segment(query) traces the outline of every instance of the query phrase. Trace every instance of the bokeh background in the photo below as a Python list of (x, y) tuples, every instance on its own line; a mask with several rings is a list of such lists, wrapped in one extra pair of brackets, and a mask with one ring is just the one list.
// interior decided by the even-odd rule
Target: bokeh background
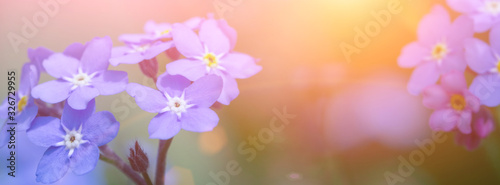
[[(228, 162), (235, 160), (243, 169), (238, 175), (230, 176), (229, 184), (248, 185), (262, 184), (287, 185), (345, 184), (389, 184), (384, 175), (389, 172), (398, 175), (402, 157), (408, 160), (411, 153), (420, 150), (414, 141), (432, 138), (427, 122), (430, 111), (422, 106), (420, 97), (411, 96), (405, 88), (412, 70), (397, 67), (397, 59), (403, 46), (415, 40), (418, 23), (434, 4), (447, 4), (442, 0), (395, 0), (401, 3), (402, 11), (398, 14), (392, 14), (389, 24), (381, 29), (359, 53), (352, 54), (351, 59), (347, 60), (339, 46), (343, 42), (354, 46), (355, 28), (365, 29), (366, 25), (377, 20), (369, 12), (386, 10), (390, 0), (166, 0), (107, 0), (70, 1), (60, 6), (56, 14), (31, 38), (16, 51), (7, 38), (8, 33), (21, 34), (24, 19), (32, 20), (36, 13), (45, 10), (38, 4), (47, 0), (17, 1), (0, 0), (0, 55), (2, 74), (6, 76), (9, 69), (21, 69), (22, 64), (28, 60), (26, 49), (42, 46), (61, 53), (67, 45), (76, 42), (85, 43), (94, 37), (111, 36), (115, 46), (123, 45), (116, 39), (123, 33), (141, 33), (145, 22), (149, 20), (160, 22), (180, 22), (195, 16), (205, 17), (209, 12), (220, 18), (221, 14), (238, 33), (236, 51), (247, 53), (259, 59), (264, 69), (254, 77), (238, 81), (241, 95), (229, 105), (217, 108), (221, 123), (212, 132), (196, 133), (182, 131), (175, 138), (169, 152), (167, 181), (171, 184), (204, 185), (215, 181), (209, 174), (225, 170)], [(468, 151), (455, 143), (453, 134), (446, 134), (444, 143), (435, 143), (435, 151), (424, 157), (422, 164), (414, 167), (414, 171), (399, 184), (500, 184), (500, 135), (497, 128), (475, 151)], [(97, 98), (98, 111), (110, 110), (121, 123), (119, 136), (109, 144), (124, 160), (135, 139), (145, 148), (151, 161), (155, 163), (158, 141), (148, 139), (147, 125), (154, 114), (148, 113), (135, 106), (132, 99), (125, 92), (112, 96), (101, 96)], [(247, 161), (248, 155), (237, 151), (240, 145), (270, 127), (270, 123), (276, 115), (274, 109), (281, 111), (286, 108), (286, 113), (295, 115), (281, 132), (274, 133), (262, 150), (257, 150), (255, 159)], [(131, 184), (125, 176), (112, 166), (100, 162), (97, 169), (82, 179), (94, 179), (93, 184)], [(130, 81), (152, 86), (153, 82), (142, 75), (137, 65), (121, 65), (113, 69), (128, 71)], [(38, 153), (18, 160), (36, 163), (42, 154)], [(1, 94), (6, 94), (7, 78), (0, 78)], [(168, 58), (160, 55), (160, 71), (164, 72)], [(1, 167), (0, 181), (7, 182), (5, 168)], [(32, 170), (37, 164), (19, 170)], [(42, 82), (50, 79), (49, 75), (43, 75)], [(35, 178), (32, 172), (27, 174), (25, 178)], [(481, 34), (476, 37), (486, 39), (488, 34)], [(219, 12), (221, 7), (227, 8), (225, 12)], [(153, 164), (150, 173), (155, 174)]]

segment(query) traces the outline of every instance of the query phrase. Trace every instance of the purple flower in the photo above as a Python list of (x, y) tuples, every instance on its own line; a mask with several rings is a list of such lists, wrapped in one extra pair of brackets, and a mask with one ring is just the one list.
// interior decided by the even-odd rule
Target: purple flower
[(0, 118), (1, 123), (0, 128), (1, 133), (0, 142), (0, 148), (4, 146), (8, 141), (10, 136), (7, 131), (11, 127), (5, 123), (12, 122), (17, 123), (16, 127), (16, 131), (23, 131), (29, 128), (33, 120), (36, 116), (38, 112), (38, 107), (35, 105), (34, 100), (31, 96), (31, 88), (37, 84), (39, 79), (39, 73), (35, 65), (31, 63), (27, 63), (23, 65), (21, 73), (21, 77), (19, 85), (19, 89), (15, 92), (15, 96), (8, 95), (16, 101), (15, 106), (15, 115), (13, 115), (14, 120), (10, 121), (8, 116), (12, 114), (7, 112), (10, 110), (9, 107), (8, 97), (4, 100), (0, 107)]
[(112, 56), (110, 60), (110, 64), (116, 66), (120, 64), (136, 64), (142, 61), (146, 60), (150, 60), (154, 58), (158, 55), (173, 47), (173, 41), (166, 42), (156, 41), (143, 41), (139, 43), (126, 43), (126, 46), (117, 47), (113, 48), (112, 52)]
[[(165, 41), (172, 38), (172, 34), (171, 33), (172, 29), (172, 25), (169, 23), (157, 23), (154, 21), (147, 21), (144, 27), (144, 33), (140, 34), (124, 34), (119, 37), (119, 40), (125, 43), (141, 43), (149, 41), (156, 41), (161, 40)], [(204, 19), (199, 17), (195, 17), (190, 19), (182, 23), (193, 30), (199, 29), (200, 24)]]
[(169, 74), (176, 75), (181, 75), (192, 81), (209, 74), (214, 74), (222, 77), (223, 81), (223, 87), (221, 95), (217, 101), (223, 104), (228, 105), (232, 100), (238, 96), (239, 92), (235, 78), (247, 78), (254, 75), (259, 72), (263, 67), (256, 65), (256, 60), (250, 56), (242, 53), (234, 52), (230, 52), (232, 46), (227, 36), (219, 27), (219, 23), (215, 20), (210, 19), (203, 22), (198, 35), (183, 24), (174, 24), (172, 33), (175, 45), (179, 52), (187, 58), (168, 63), (166, 67)]
[(165, 73), (160, 75), (156, 84), (159, 91), (134, 83), (130, 83), (127, 88), (128, 94), (135, 98), (136, 102), (141, 109), (153, 113), (158, 113), (151, 121), (148, 128), (150, 138), (159, 139), (167, 139), (171, 138), (175, 135), (182, 129), (194, 132), (202, 132), (211, 131), (217, 124), (219, 119), (216, 113), (208, 107), (215, 103), (221, 92), (222, 88), (222, 79), (215, 75), (208, 75), (197, 80), (192, 83), (187, 78), (177, 75), (169, 75)]
[(436, 83), (440, 75), (448, 72), (452, 70), (463, 71), (467, 68), (464, 57), (464, 40), (473, 36), (472, 20), (465, 16), (460, 16), (452, 23), (450, 23), (450, 17), (447, 11), (441, 5), (436, 5), (429, 14), (425, 16), (419, 24), (418, 33), (418, 41), (411, 43), (404, 47), (401, 54), (398, 59), (399, 66), (407, 68), (416, 67), (409, 81), (407, 88), (411, 94), (418, 95), (426, 87)]
[(53, 117), (37, 117), (34, 121), (33, 126), (27, 130), (27, 134), (30, 141), (37, 145), (45, 147), (49, 147), (40, 160), (36, 173), (36, 178), (37, 182), (48, 183), (52, 183), (57, 181), (63, 177), (70, 168), (75, 174), (80, 175), (86, 174), (94, 169), (99, 159), (99, 151), (98, 146), (102, 146), (115, 138), (119, 129), (119, 124), (110, 112), (104, 111), (94, 113), (95, 109), (95, 101), (91, 100), (85, 110), (77, 110), (65, 105), (61, 119)]
[(500, 26), (495, 26), (490, 32), (490, 41), (491, 47), (483, 41), (476, 39), (470, 39), (466, 41), (466, 59), (467, 63), (472, 70), (478, 74), (469, 88), (472, 93), (481, 100), (481, 104), (491, 107), (499, 106), (500, 102), (500, 30)]
[(477, 112), (480, 107), (479, 99), (469, 92), (463, 72), (453, 71), (442, 76), (440, 85), (432, 85), (426, 88), (423, 92), (423, 103), (426, 107), (434, 110), (430, 118), (429, 123), (431, 128), (436, 131), (450, 131), (456, 128), (461, 132), (465, 134), (469, 134), (472, 132), (471, 125), (472, 113)]
[(473, 115), (472, 124), (472, 131), (470, 134), (466, 134), (459, 132), (457, 132), (456, 137), (456, 142), (461, 145), (465, 146), (468, 150), (472, 150), (478, 147), (482, 139), (486, 138), (494, 129), (494, 120), (491, 112), (484, 106), (480, 108), (479, 112)]
[(68, 105), (75, 109), (81, 110), (86, 108), (89, 101), (100, 95), (109, 95), (116, 94), (124, 90), (128, 81), (127, 73), (122, 71), (117, 71), (107, 70), (109, 63), (108, 63), (111, 53), (112, 43), (109, 37), (103, 38), (95, 38), (84, 46), (80, 44), (74, 44), (69, 46), (64, 53), (57, 53), (52, 55), (42, 63), (48, 74), (58, 79), (50, 81), (34, 87), (32, 94), (34, 98), (39, 98), (48, 103), (57, 103), (68, 99)]
[(42, 47), (39, 47), (35, 49), (28, 48), (28, 56), (30, 60), (30, 62), (36, 66), (37, 70), (41, 73), (46, 72), (43, 66), (42, 62), (54, 53), (54, 52), (46, 48)]
[(494, 25), (500, 21), (500, 1), (496, 0), (447, 0), (448, 5), (453, 9), (468, 16), (473, 19), (475, 32), (484, 32), (490, 29)]

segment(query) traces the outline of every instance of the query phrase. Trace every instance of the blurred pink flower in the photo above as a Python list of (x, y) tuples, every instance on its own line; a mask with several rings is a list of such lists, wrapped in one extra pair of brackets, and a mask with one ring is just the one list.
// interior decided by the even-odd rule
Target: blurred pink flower
[(471, 125), (472, 113), (479, 111), (480, 106), (479, 99), (469, 92), (463, 72), (454, 71), (442, 76), (440, 85), (432, 85), (426, 88), (423, 93), (423, 103), (426, 107), (434, 110), (430, 118), (429, 123), (431, 128), (436, 131), (451, 131), (456, 128), (461, 132), (465, 134), (469, 134), (472, 132)]
[(472, 150), (478, 147), (482, 139), (486, 138), (494, 129), (494, 121), (491, 113), (485, 106), (481, 107), (478, 113), (474, 114), (472, 122), (472, 132), (469, 134), (464, 134), (460, 132), (457, 132), (456, 137), (456, 142), (460, 145), (464, 145), (468, 150)]
[(448, 5), (454, 10), (461, 13), (465, 14), (471, 18), (474, 22), (474, 32), (484, 32), (490, 29), (494, 25), (500, 21), (500, 1), (496, 0), (447, 0)]
[(473, 24), (472, 20), (465, 16), (460, 16), (451, 24), (450, 17), (447, 11), (441, 5), (437, 5), (432, 8), (430, 13), (423, 18), (418, 27), (418, 40), (407, 45), (403, 49), (401, 54), (398, 59), (398, 63), (400, 67), (408, 68), (415, 67), (407, 87), (409, 92), (414, 95), (420, 94), (423, 89), (428, 86), (434, 84), (438, 81), (440, 75), (452, 70), (463, 71), (467, 68), (464, 58), (464, 40), (473, 37)]

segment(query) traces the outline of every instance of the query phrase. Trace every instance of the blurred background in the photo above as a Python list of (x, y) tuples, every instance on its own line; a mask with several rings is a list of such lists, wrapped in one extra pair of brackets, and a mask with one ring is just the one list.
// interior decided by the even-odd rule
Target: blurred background
[[(42, 46), (61, 53), (65, 47), (75, 42), (85, 43), (95, 37), (110, 36), (116, 46), (121, 46), (117, 36), (126, 33), (142, 33), (144, 23), (149, 20), (172, 23), (181, 22), (195, 16), (205, 17), (209, 13), (214, 13), (217, 18), (224, 18), (239, 32), (235, 50), (259, 58), (264, 69), (254, 77), (238, 81), (240, 95), (228, 106), (223, 106), (216, 109), (220, 119), (219, 125), (211, 132), (197, 133), (182, 131), (174, 139), (168, 155), (167, 183), (171, 184), (194, 185), (225, 184), (252, 185), (259, 184), (290, 185), (343, 184), (347, 185), (370, 184), (500, 184), (500, 135), (497, 128), (475, 151), (469, 151), (455, 143), (453, 134), (443, 134), (441, 142), (433, 142), (434, 150), (427, 155), (417, 155), (423, 151), (415, 142), (433, 139), (427, 122), (430, 112), (421, 103), (421, 98), (409, 94), (405, 88), (412, 70), (397, 67), (397, 59), (403, 46), (415, 40), (419, 20), (436, 4), (447, 5), (443, 0), (185, 0), (147, 0), (69, 1), (61, 5), (55, 15), (49, 17), (47, 25), (39, 26), (36, 34), (16, 48), (9, 41), (7, 35), (13, 33), (20, 35), (25, 19), (32, 20), (37, 13), (44, 10), (39, 4), (47, 0), (19, 1), (0, 0), (0, 54), (2, 73), (6, 76), (9, 69), (19, 69), (28, 59), (26, 49)], [(143, 111), (134, 104), (133, 99), (125, 92), (112, 96), (101, 96), (97, 98), (98, 111), (110, 110), (121, 123), (119, 135), (109, 145), (124, 159), (136, 139), (145, 148), (152, 163), (156, 162), (157, 140), (148, 139), (147, 125), (154, 114)], [(84, 177), (94, 179), (93, 184), (131, 184), (126, 177), (111, 165), (100, 162), (97, 169)], [(121, 65), (112, 69), (128, 71), (130, 81), (152, 86), (153, 82), (141, 73), (138, 65)], [(381, 25), (371, 13), (387, 10), (390, 2), (400, 3), (401, 13), (392, 14), (386, 26)], [(355, 45), (356, 28), (365, 30), (366, 24), (380, 24), (378, 31), (374, 30), (363, 48)], [(241, 172), (226, 179), (227, 165), (236, 163), (241, 167)], [(341, 44), (355, 47), (355, 52), (348, 57), (342, 52)], [(166, 56), (159, 56), (160, 72), (164, 72), (166, 63), (170, 62)], [(39, 153), (23, 160), (37, 162), (43, 153)], [(285, 123), (280, 119), (284, 111), (291, 118)], [(1, 167), (0, 179), (5, 181), (5, 168)], [(0, 87), (7, 86), (6, 78), (1, 78)], [(42, 75), (41, 82), (52, 79), (47, 75)], [(273, 132), (273, 125), (284, 129)], [(487, 39), (487, 34), (479, 34), (479, 38)], [(154, 165), (150, 165), (150, 174), (154, 174)], [(251, 144), (254, 138), (261, 139), (255, 144)], [(7, 89), (1, 88), (1, 94), (6, 94)], [(35, 178), (33, 173), (25, 178)], [(459, 15), (453, 11), (452, 17)]]

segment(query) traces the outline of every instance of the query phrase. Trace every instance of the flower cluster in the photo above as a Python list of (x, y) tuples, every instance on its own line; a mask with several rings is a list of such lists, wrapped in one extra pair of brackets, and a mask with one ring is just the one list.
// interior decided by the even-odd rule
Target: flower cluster
[[(448, 4), (456, 11), (464, 13), (452, 21), (449, 14), (443, 6), (437, 5), (433, 7), (430, 13), (423, 17), (417, 30), (418, 40), (404, 47), (398, 61), (400, 67), (409, 68), (416, 67), (408, 83), (408, 91), (415, 95), (422, 95), (424, 106), (434, 110), (429, 120), (430, 128), (436, 131), (456, 132), (457, 143), (465, 146), (470, 150), (479, 146), (481, 139), (486, 137), (494, 130), (494, 120), (488, 107), (497, 107), (500, 103), (500, 60), (499, 55), (500, 23), (497, 23), (496, 18), (500, 12), (500, 3), (495, 1), (469, 0), (448, 0)], [(489, 30), (491, 47), (485, 42), (473, 37), (475, 32), (483, 32)], [(466, 73), (472, 73), (476, 75), (471, 84), (467, 86)]]
[[(113, 48), (110, 37), (95, 38), (86, 44), (75, 43), (70, 45), (62, 52), (58, 53), (42, 47), (28, 50), (29, 62), (22, 67), (19, 89), (10, 98), (16, 100), (16, 115), (10, 119), (18, 122), (17, 131), (25, 131), (31, 143), (48, 148), (41, 158), (36, 173), (36, 181), (44, 183), (53, 183), (61, 179), (69, 169), (77, 175), (86, 174), (94, 169), (99, 159), (110, 160), (127, 175), (138, 184), (150, 179), (143, 179), (131, 170), (147, 174), (147, 157), (137, 144), (136, 151), (132, 151), (130, 158), (131, 166), (129, 170), (106, 144), (110, 142), (117, 136), (120, 124), (109, 111), (96, 112), (96, 97), (100, 95), (112, 95), (125, 91), (135, 99), (139, 107), (148, 112), (157, 113), (149, 125), (150, 138), (165, 140), (172, 138), (182, 129), (195, 132), (204, 132), (212, 130), (219, 122), (218, 114), (209, 108), (217, 102), (227, 105), (239, 95), (236, 79), (252, 77), (262, 69), (256, 64), (257, 60), (246, 54), (233, 51), (236, 43), (236, 31), (228, 25), (225, 20), (216, 20), (211, 15), (207, 18), (196, 17), (181, 23), (169, 24), (150, 21), (146, 23), (143, 34), (124, 34), (118, 38), (127, 45)], [(144, 75), (155, 80), (157, 90), (135, 83), (129, 83), (128, 72), (107, 69), (110, 64), (115, 66), (121, 64), (138, 64)], [(7, 97), (1, 105), (0, 119), (1, 123), (0, 147), (4, 147), (8, 139), (7, 128)], [(166, 65), (166, 73), (158, 76), (159, 62), (155, 59), (164, 52), (172, 61)], [(49, 74), (54, 79), (39, 84), (40, 73)]]
[[(162, 139), (170, 139), (182, 129), (195, 132), (203, 132), (212, 130), (217, 124), (219, 119), (216, 113), (210, 108), (216, 101), (227, 106), (239, 93), (236, 78), (247, 78), (253, 76), (261, 70), (261, 66), (256, 65), (257, 60), (246, 54), (233, 51), (236, 43), (236, 31), (228, 25), (225, 20), (193, 18), (183, 23), (167, 24), (157, 24), (153, 22), (147, 22), (144, 29), (146, 34), (129, 34), (123, 35), (119, 38), (128, 46), (113, 48), (113, 58), (109, 61), (114, 65), (122, 63), (129, 64), (138, 63), (146, 76), (157, 73), (157, 69), (143, 66), (156, 66), (148, 64), (158, 53), (165, 52), (173, 61), (166, 65), (166, 72), (157, 78), (153, 75), (156, 82), (157, 90), (134, 83), (130, 83), (127, 88), (127, 92), (134, 97), (139, 107), (148, 112), (158, 113), (151, 121), (148, 129), (151, 138)], [(182, 56), (172, 54), (169, 50), (178, 51)], [(144, 69), (155, 70), (148, 71)]]

